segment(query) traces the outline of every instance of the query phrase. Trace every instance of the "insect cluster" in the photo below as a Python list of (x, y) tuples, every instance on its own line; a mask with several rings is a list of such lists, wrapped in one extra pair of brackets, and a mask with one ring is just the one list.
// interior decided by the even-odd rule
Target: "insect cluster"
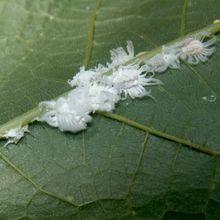
[[(126, 50), (121, 47), (110, 51), (111, 57), (111, 62), (104, 65), (99, 65), (94, 68), (86, 70), (85, 67), (81, 67), (80, 70), (72, 79), (68, 80), (69, 85), (74, 88), (64, 97), (61, 97), (56, 100), (40, 102), (39, 107), (44, 113), (36, 120), (45, 122), (54, 127), (58, 127), (61, 131), (78, 132), (87, 128), (87, 124), (92, 120), (91, 114), (100, 111), (110, 112), (114, 110), (118, 101), (125, 100), (128, 96), (133, 99), (151, 95), (151, 91), (146, 89), (147, 86), (158, 85), (163, 84), (160, 80), (155, 78), (155, 74), (165, 72), (168, 68), (175, 69), (179, 69), (181, 61), (191, 64), (196, 64), (207, 61), (208, 57), (212, 55), (215, 50), (215, 37), (209, 38), (205, 32), (201, 37), (196, 37), (189, 38), (169, 46), (163, 46), (161, 52), (149, 59), (143, 60), (134, 55), (134, 49), (132, 41), (127, 42)], [(14, 135), (10, 136), (11, 130), (6, 133), (4, 137), (9, 138), (9, 143), (17, 143), (22, 136), (20, 130), (24, 128), (19, 127), (17, 132), (18, 136)]]
[(120, 100), (125, 100), (129, 95), (132, 99), (139, 98), (146, 96), (150, 96), (150, 90), (146, 90), (146, 86), (153, 85), (159, 85), (163, 83), (160, 80), (155, 78), (155, 73), (163, 72), (170, 68), (175, 69), (179, 69), (181, 60), (188, 62), (190, 64), (196, 64), (200, 61), (205, 62), (214, 51), (215, 38), (212, 38), (204, 42), (205, 35), (199, 39), (193, 38), (188, 38), (188, 39), (168, 47), (163, 46), (161, 52), (150, 59), (140, 63), (138, 59), (130, 63), (128, 62), (134, 58), (134, 48), (131, 41), (127, 41), (127, 51), (121, 47), (111, 50), (111, 63), (107, 63), (106, 66), (99, 65), (93, 69), (85, 70), (85, 67), (82, 67), (79, 72), (70, 80), (68, 82), (74, 89), (67, 94), (67, 97), (60, 98), (56, 101), (49, 101), (40, 103), (40, 108), (46, 108), (47, 112), (40, 118), (41, 121), (45, 121), (50, 125), (58, 128), (63, 131), (77, 132), (87, 128), (87, 123), (91, 121), (91, 113), (98, 111), (104, 111), (109, 112), (115, 109), (116, 103)]

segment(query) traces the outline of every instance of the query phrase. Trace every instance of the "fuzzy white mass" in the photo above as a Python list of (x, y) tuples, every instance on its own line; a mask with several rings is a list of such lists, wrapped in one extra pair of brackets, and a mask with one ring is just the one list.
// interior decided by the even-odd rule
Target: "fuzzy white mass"
[(29, 132), (27, 124), (26, 126), (19, 126), (19, 127), (8, 130), (3, 136), (4, 138), (8, 139), (8, 140), (4, 146), (6, 146), (13, 143), (16, 144), (17, 144), (27, 131), (28, 132)]
[[(134, 55), (134, 47), (132, 41), (127, 41), (126, 50), (121, 47), (110, 50), (111, 62), (104, 65), (99, 64), (95, 67), (91, 69), (86, 69), (85, 67), (81, 67), (79, 72), (68, 81), (71, 87), (75, 87), (65, 97), (61, 97), (56, 100), (47, 101), (39, 103), (39, 107), (43, 114), (35, 120), (46, 122), (53, 127), (58, 127), (61, 131), (78, 132), (87, 128), (87, 124), (92, 120), (92, 114), (98, 111), (110, 112), (114, 110), (118, 102), (129, 97), (133, 99), (148, 96), (152, 97), (151, 90), (146, 87), (163, 84), (160, 80), (155, 78), (155, 74), (165, 72), (168, 68), (175, 69), (179, 69), (181, 60), (191, 64), (196, 64), (207, 61), (210, 56), (214, 53), (216, 40), (214, 37), (210, 37), (206, 32), (201, 37), (191, 38), (175, 43), (170, 46), (162, 46), (161, 52), (148, 59), (140, 59)], [(27, 126), (19, 127), (6, 131), (3, 137), (8, 140), (5, 146), (12, 143), (16, 143), (24, 136), (25, 132), (29, 132)]]
[(175, 69), (180, 69), (180, 60), (184, 60), (191, 64), (195, 64), (200, 61), (204, 62), (214, 51), (214, 47), (215, 39), (213, 38), (203, 42), (204, 39), (194, 39), (190, 38), (177, 44), (167, 47), (163, 46), (161, 52), (150, 58), (151, 59), (144, 60), (144, 64), (139, 61), (134, 63), (134, 57), (135, 59), (133, 43), (128, 40), (126, 50), (121, 47), (114, 49), (110, 51), (111, 57), (111, 62), (106, 64), (106, 67), (100, 64), (95, 68), (86, 70), (85, 67), (81, 67), (79, 72), (70, 80), (68, 82), (74, 89), (68, 93), (66, 97), (59, 98), (58, 100), (45, 102), (40, 103), (40, 107), (47, 110), (40, 118), (39, 120), (44, 121), (53, 127), (57, 127), (62, 131), (78, 132), (87, 128), (87, 124), (92, 119), (91, 114), (100, 111), (110, 112), (114, 110), (118, 101), (123, 100), (129, 97), (133, 99), (137, 98), (141, 98), (145, 96), (151, 96), (150, 90), (145, 87), (163, 84), (160, 80), (155, 78), (155, 74), (165, 72), (168, 68)]

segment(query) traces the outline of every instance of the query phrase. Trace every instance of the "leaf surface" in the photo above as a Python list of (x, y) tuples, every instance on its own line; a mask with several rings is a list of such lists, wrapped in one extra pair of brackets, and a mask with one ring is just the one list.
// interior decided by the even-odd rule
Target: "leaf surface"
[[(193, 150), (188, 147), (145, 132), (129, 125), (101, 116), (97, 114), (87, 130), (78, 134), (63, 133), (44, 124), (36, 123), (30, 126), (31, 133), (23, 138), (17, 146), (12, 145), (4, 149), (4, 141), (0, 141), (0, 219), (136, 219), (161, 219), (165, 220), (182, 219), (220, 219), (220, 160), (218, 156), (213, 156)], [(125, 46), (126, 40), (133, 40), (136, 52), (150, 50), (154, 48), (207, 25), (220, 17), (220, 1), (216, 0), (126, 0), (83, 0), (63, 1), (47, 0), (43, 1), (17, 0), (0, 0), (0, 62), (0, 125), (35, 107), (41, 101), (51, 99), (70, 89), (66, 82), (83, 65), (92, 66), (109, 61), (109, 50), (118, 46)], [(220, 150), (220, 115), (219, 88), (220, 48), (217, 44), (217, 51), (207, 63), (194, 66), (182, 65), (179, 71), (170, 70), (158, 76), (165, 85), (152, 88), (152, 93), (157, 101), (147, 98), (139, 100), (128, 100), (119, 104), (116, 113), (143, 125), (152, 126), (156, 129), (207, 147), (211, 150)]]

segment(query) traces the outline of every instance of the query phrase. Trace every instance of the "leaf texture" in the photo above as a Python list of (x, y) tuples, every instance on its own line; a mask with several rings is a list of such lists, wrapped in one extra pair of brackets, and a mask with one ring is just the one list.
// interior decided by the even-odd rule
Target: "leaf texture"
[[(3, 147), (5, 141), (0, 141), (0, 219), (126, 219), (158, 219), (169, 220), (192, 219), (220, 219), (220, 158), (216, 155), (211, 155), (193, 150), (177, 142), (172, 142), (121, 122), (97, 114), (87, 130), (78, 134), (63, 133), (44, 124), (35, 123), (30, 126), (31, 133), (23, 138), (17, 146), (11, 145), (7, 148)], [(90, 67), (109, 60), (109, 50), (118, 46), (124, 46), (127, 40), (133, 40), (136, 52), (152, 49), (211, 23), (220, 17), (220, 1), (216, 0), (110, 0), (64, 0), (60, 1), (50, 0), (41, 1), (21, 0), (0, 0), (0, 13), (0, 125), (35, 107), (41, 101), (51, 99), (69, 90), (66, 81), (83, 65)], [(116, 113), (142, 125), (152, 126), (157, 130), (207, 147), (212, 151), (220, 151), (220, 115), (219, 88), (220, 48), (217, 44), (217, 51), (207, 63), (196, 66), (181, 65), (181, 70), (170, 70), (158, 76), (165, 85), (152, 88), (152, 93), (157, 101), (147, 98), (139, 100), (129, 100), (119, 103)], [(217, 97), (213, 102), (212, 96)]]

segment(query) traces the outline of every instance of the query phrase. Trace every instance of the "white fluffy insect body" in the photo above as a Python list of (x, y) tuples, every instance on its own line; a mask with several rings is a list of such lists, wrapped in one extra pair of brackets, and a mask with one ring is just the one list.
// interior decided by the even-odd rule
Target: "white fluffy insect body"
[(162, 83), (158, 80), (152, 77), (146, 77), (146, 73), (143, 73), (143, 69), (138, 66), (137, 64), (135, 65), (120, 66), (117, 71), (113, 72), (113, 74), (111, 77), (112, 81), (112, 85), (118, 90), (120, 94), (122, 94), (124, 98), (128, 98), (127, 97), (128, 94), (132, 99), (136, 98), (140, 98), (150, 94), (144, 87), (144, 86), (151, 85), (157, 85)]
[(109, 68), (100, 64), (97, 65), (99, 66), (97, 66), (93, 69), (86, 70), (84, 66), (80, 67), (80, 70), (72, 79), (68, 80), (68, 84), (72, 87), (83, 86), (87, 86), (91, 84), (99, 82), (102, 78), (101, 78), (103, 73), (107, 72), (109, 69)]
[(89, 95), (89, 88), (93, 85), (87, 85), (83, 87), (78, 87), (69, 92), (68, 95), (69, 104), (71, 109), (75, 109), (76, 112), (86, 114), (90, 114), (93, 110), (91, 103), (91, 101)]
[(80, 68), (80, 70), (72, 79), (68, 80), (68, 82), (72, 87), (88, 85), (89, 84), (96, 80), (97, 76), (97, 72), (96, 71), (91, 69), (86, 71), (84, 66)]
[(88, 112), (77, 111), (77, 109), (76, 108), (72, 108), (72, 104), (70, 99), (68, 97), (66, 98), (60, 98), (56, 101), (49, 101), (40, 103), (41, 108), (46, 108), (47, 112), (40, 117), (39, 121), (44, 121), (48, 123), (50, 125), (54, 127), (58, 127), (61, 131), (67, 131), (74, 132), (74, 133), (87, 128), (87, 122), (91, 122), (91, 117)]
[(134, 47), (132, 41), (127, 41), (127, 45), (126, 47), (127, 51), (125, 50), (121, 47), (114, 49), (110, 50), (111, 58), (111, 63), (107, 63), (107, 66), (110, 68), (115, 68), (115, 67), (125, 63), (131, 59), (134, 58)]
[(216, 38), (214, 37), (213, 37), (206, 41), (204, 41), (204, 39), (206, 36), (205, 35), (198, 39), (194, 38), (190, 38), (184, 41), (183, 44), (181, 53), (180, 57), (183, 61), (184, 60), (190, 64), (198, 64), (201, 60), (201, 62), (205, 62), (207, 61), (209, 56), (210, 56), (214, 53), (215, 49)]
[(159, 73), (163, 72), (167, 70), (168, 66), (166, 62), (163, 58), (163, 56), (160, 52), (160, 54), (158, 54), (153, 57), (149, 60), (145, 61), (146, 65), (145, 63), (145, 69), (147, 72), (158, 73)]
[(59, 114), (57, 118), (58, 122), (58, 126), (61, 131), (67, 131), (71, 132), (76, 133), (87, 128), (87, 123), (91, 121), (91, 116), (87, 115), (82, 116), (77, 114), (76, 112), (72, 111), (70, 112), (64, 112), (61, 114)]
[(25, 132), (29, 132), (28, 127), (28, 125), (21, 127), (20, 125), (19, 127), (8, 130), (3, 136), (4, 138), (8, 139), (8, 140), (4, 146), (8, 146), (8, 145), (13, 143), (16, 144), (20, 141), (20, 139), (24, 136)]
[(94, 84), (89, 89), (89, 96), (90, 100), (93, 110), (93, 112), (98, 111), (104, 111), (109, 112), (115, 109), (115, 105), (120, 99), (120, 95), (119, 95), (117, 90), (113, 87), (106, 86), (102, 85)]
[(68, 97), (70, 101), (71, 108), (75, 109), (78, 112), (83, 112), (87, 114), (97, 111), (110, 111), (114, 110), (115, 106), (115, 102), (116, 103), (120, 100), (120, 96), (115, 88), (104, 85), (97, 83), (93, 83), (95, 84), (84, 86), (86, 87), (78, 87), (70, 92), (68, 95)]
[(40, 121), (45, 121), (50, 125), (54, 127), (58, 127), (62, 131), (78, 132), (78, 131), (86, 129), (87, 123), (91, 121), (92, 118), (89, 114), (96, 111), (111, 111), (115, 108), (115, 104), (120, 100), (120, 96), (118, 94), (117, 90), (112, 87), (103, 86), (98, 84), (93, 84), (93, 85), (82, 87), (78, 87), (70, 92), (69, 93), (66, 98), (60, 98), (56, 101), (49, 101), (40, 103), (40, 107), (43, 109), (46, 109), (46, 113), (41, 116)]
[(144, 67), (147, 72), (157, 73), (161, 73), (166, 71), (168, 68), (175, 69), (179, 69), (180, 67), (180, 61), (179, 59), (180, 53), (178, 49), (173, 47), (167, 47), (163, 46), (162, 48), (162, 52), (154, 56), (150, 59), (145, 61), (145, 63), (146, 63)]
[(172, 69), (179, 69), (180, 67), (180, 59), (179, 61), (180, 52), (178, 48), (172, 47), (167, 47), (163, 46), (162, 49), (162, 58), (167, 66), (168, 67)]

